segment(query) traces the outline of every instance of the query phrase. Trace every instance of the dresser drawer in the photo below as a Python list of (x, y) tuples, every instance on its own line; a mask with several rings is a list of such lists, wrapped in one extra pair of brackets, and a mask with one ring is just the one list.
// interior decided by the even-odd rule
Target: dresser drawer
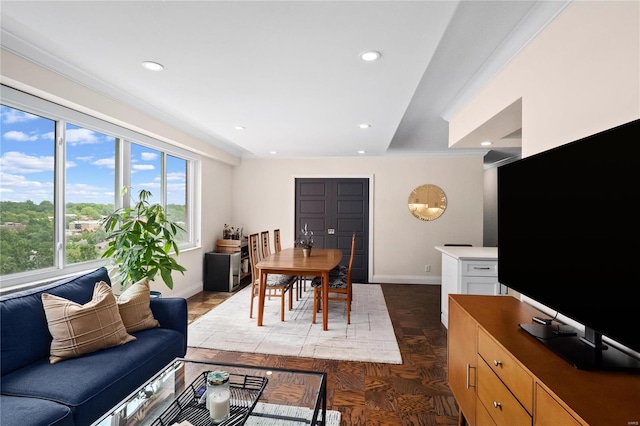
[(477, 396), (479, 401), (485, 408), (497, 426), (532, 425), (532, 416), (523, 407), (496, 375), (490, 367), (478, 356), (477, 387)]
[(463, 261), (461, 266), (462, 270), (461, 272), (463, 276), (497, 276), (497, 270), (498, 266), (497, 261), (472, 261)]
[(476, 422), (475, 426), (496, 426), (495, 422), (485, 407), (482, 403), (478, 401), (476, 405)]
[(535, 426), (554, 426), (558, 425), (569, 426), (581, 426), (581, 423), (579, 422), (556, 401), (551, 395), (538, 385), (536, 385), (535, 421)]
[(529, 413), (533, 414), (533, 378), (506, 352), (482, 329), (479, 329), (478, 336), (478, 353), (486, 362), (488, 366), (495, 374), (508, 388), (515, 396)]

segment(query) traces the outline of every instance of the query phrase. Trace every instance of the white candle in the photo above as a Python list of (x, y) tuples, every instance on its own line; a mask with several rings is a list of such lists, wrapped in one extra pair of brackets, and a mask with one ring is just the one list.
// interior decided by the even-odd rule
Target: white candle
[(208, 399), (208, 403), (209, 409), (210, 419), (215, 422), (220, 422), (226, 420), (230, 413), (230, 391), (227, 389), (221, 389), (219, 390), (214, 390), (210, 391)]

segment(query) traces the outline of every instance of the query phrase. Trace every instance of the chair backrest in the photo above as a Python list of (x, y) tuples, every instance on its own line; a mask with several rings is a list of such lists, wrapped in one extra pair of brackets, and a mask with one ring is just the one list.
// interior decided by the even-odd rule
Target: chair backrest
[(274, 232), (274, 250), (276, 253), (282, 250), (281, 243), (280, 235), (280, 231), (279, 229), (275, 229)]
[(269, 235), (269, 231), (262, 231), (260, 234), (261, 244), (262, 258), (269, 256), (271, 253), (270, 240)]
[(348, 266), (347, 277), (347, 283), (350, 284), (351, 282), (352, 269), (354, 257), (356, 238), (356, 236), (355, 231), (352, 235), (351, 249), (350, 258)]
[(259, 278), (257, 274), (257, 270), (255, 266), (261, 259), (259, 241), (259, 233), (249, 234), (249, 262), (251, 266), (252, 280), (256, 280)]

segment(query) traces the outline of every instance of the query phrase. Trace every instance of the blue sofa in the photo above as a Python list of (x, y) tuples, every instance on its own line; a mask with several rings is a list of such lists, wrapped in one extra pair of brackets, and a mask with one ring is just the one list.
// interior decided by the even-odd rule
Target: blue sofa
[(40, 296), (45, 292), (83, 304), (91, 300), (96, 282), (103, 281), (111, 285), (106, 268), (100, 268), (92, 272), (32, 289), (0, 296), (0, 425), (5, 426), (19, 425), (24, 426), (35, 425), (78, 426), (89, 425), (96, 420), (177, 357), (182, 357), (186, 354), (187, 330), (187, 309), (186, 300), (182, 298), (152, 298), (150, 304), (154, 316), (161, 326), (133, 333), (137, 340), (125, 344), (69, 359), (53, 364), (49, 362), (50, 345), (52, 340)]

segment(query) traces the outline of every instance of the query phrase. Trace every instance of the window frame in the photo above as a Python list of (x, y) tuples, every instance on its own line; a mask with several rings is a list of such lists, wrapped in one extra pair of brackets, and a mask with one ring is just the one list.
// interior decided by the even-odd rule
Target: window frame
[(65, 192), (66, 176), (65, 170), (66, 156), (65, 130), (68, 123), (111, 136), (115, 138), (114, 200), (114, 209), (129, 206), (129, 194), (121, 195), (121, 187), (130, 186), (130, 155), (132, 143), (162, 152), (161, 186), (162, 190), (158, 197), (162, 205), (166, 208), (167, 198), (166, 156), (169, 155), (186, 161), (186, 199), (187, 241), (179, 243), (180, 252), (200, 247), (201, 235), (201, 223), (199, 199), (196, 195), (200, 192), (201, 157), (196, 153), (99, 118), (80, 112), (2, 84), (0, 94), (2, 105), (46, 118), (55, 122), (54, 175), (54, 266), (41, 269), (0, 276), (0, 293), (9, 289), (35, 286), (107, 265), (109, 261), (101, 258), (91, 261), (65, 265), (65, 216), (66, 196)]

